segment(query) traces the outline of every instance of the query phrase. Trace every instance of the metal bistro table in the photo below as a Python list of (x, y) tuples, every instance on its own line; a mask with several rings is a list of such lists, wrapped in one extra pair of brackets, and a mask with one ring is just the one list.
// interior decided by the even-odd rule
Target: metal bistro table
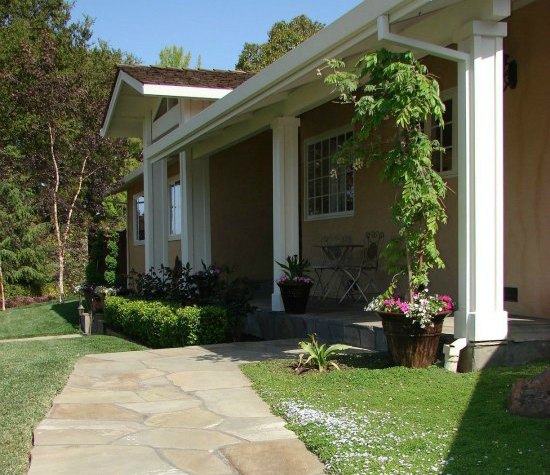
[[(321, 298), (323, 300), (327, 298), (331, 291), (335, 280), (339, 276), (344, 276), (347, 274), (344, 272), (347, 255), (355, 249), (364, 247), (363, 244), (342, 243), (334, 244), (327, 244), (314, 245), (317, 248), (321, 248), (327, 260), (327, 264), (323, 266), (318, 266), (317, 270), (329, 270), (333, 271), (325, 288), (321, 282), (321, 288), (323, 294)], [(321, 280), (321, 274), (318, 274), (318, 278)]]

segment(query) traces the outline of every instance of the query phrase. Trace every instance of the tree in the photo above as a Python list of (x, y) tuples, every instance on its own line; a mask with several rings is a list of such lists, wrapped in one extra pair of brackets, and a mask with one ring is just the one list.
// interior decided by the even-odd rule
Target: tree
[(40, 21), (35, 18), (17, 17), (15, 8), (9, 16), (9, 23), (0, 34), (0, 99), (3, 103), (0, 118), (0, 127), (7, 130), (0, 145), (0, 158), (6, 161), (9, 169), (17, 171), (29, 181), (31, 187), (40, 192), (42, 211), (51, 220), (56, 246), (57, 277), (60, 299), (64, 299), (65, 289), (64, 281), (67, 254), (74, 240), (75, 225), (85, 227), (89, 218), (97, 213), (108, 190), (120, 176), (129, 152), (126, 141), (105, 139), (99, 136), (104, 110), (108, 100), (115, 63), (128, 59), (119, 51), (113, 51), (104, 42), (93, 48), (88, 45), (91, 34), (91, 20), (68, 24), (70, 7), (66, 2), (58, 0), (31, 0), (35, 7), (44, 3), (58, 6), (59, 18), (54, 25), (51, 21)]
[(39, 285), (49, 280), (51, 273), (49, 255), (51, 240), (47, 239), (50, 231), (49, 223), (36, 221), (36, 214), (33, 208), (33, 197), (31, 192), (19, 189), (12, 181), (2, 181), (0, 185), (0, 244), (0, 302), (1, 310), (5, 310), (5, 286), (9, 284), (16, 284), (31, 286)]
[(245, 43), (236, 65), (236, 69), (251, 72), (257, 72), (269, 65), (319, 31), (324, 27), (324, 24), (312, 20), (305, 15), (299, 15), (288, 22), (284, 21), (277, 22), (273, 25), (268, 33), (268, 41), (262, 44), (252, 43)]
[[(444, 106), (439, 96), (439, 86), (435, 77), (429, 74), (427, 68), (415, 59), (412, 53), (395, 53), (382, 49), (362, 57), (350, 71), (342, 61), (332, 60), (327, 64), (335, 71), (326, 78), (326, 82), (337, 88), (342, 102), (353, 104), (355, 111), (353, 121), (359, 127), (338, 158), (353, 164), (357, 168), (378, 161), (382, 162), (382, 178), (397, 188), (396, 198), (392, 208), (392, 216), (399, 229), (398, 236), (389, 242), (385, 251), (389, 271), (395, 275), (386, 295), (391, 295), (395, 290), (398, 277), (405, 276), (409, 302), (413, 301), (415, 295), (429, 284), (428, 274), (434, 268), (443, 268), (444, 264), (437, 249), (436, 236), (439, 226), (447, 221), (444, 203), (447, 187), (443, 179), (432, 167), (432, 152), (442, 150), (437, 140), (431, 140), (424, 130), (425, 121), (430, 117), (442, 127)], [(382, 127), (393, 132), (390, 137), (381, 137), (378, 131)]]
[[(189, 68), (190, 66), (192, 55), (191, 51), (186, 52), (182, 46), (172, 45), (166, 46), (159, 52), (159, 61), (158, 65), (162, 67), (167, 67), (183, 69)], [(197, 57), (196, 69), (200, 68), (202, 64), (202, 59), (200, 55)]]

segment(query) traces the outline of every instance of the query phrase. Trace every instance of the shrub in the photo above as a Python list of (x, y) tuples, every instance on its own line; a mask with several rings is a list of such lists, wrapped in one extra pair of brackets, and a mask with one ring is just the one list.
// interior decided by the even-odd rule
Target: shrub
[(151, 347), (177, 347), (190, 345), (219, 343), (224, 341), (227, 327), (227, 313), (225, 309), (214, 306), (192, 306), (180, 307), (175, 304), (156, 301), (148, 301), (111, 296), (106, 299), (105, 308), (105, 321), (115, 329)]
[(47, 302), (54, 299), (52, 296), (16, 296), (12, 298), (6, 299), (5, 304), (6, 308), (14, 308), (34, 304)]
[(227, 311), (227, 329), (232, 339), (237, 340), (239, 336), (242, 320), (246, 315), (254, 311), (254, 307), (250, 304), (251, 298), (250, 289), (245, 280), (232, 278), (229, 270), (211, 265), (202, 264), (202, 270), (194, 271), (189, 264), (183, 265), (177, 257), (174, 269), (162, 265), (158, 270), (152, 268), (147, 274), (139, 274), (133, 271), (130, 274), (130, 283), (127, 294), (135, 294), (139, 299), (172, 302), (185, 307), (192, 306), (203, 307), (207, 306), (222, 307)]

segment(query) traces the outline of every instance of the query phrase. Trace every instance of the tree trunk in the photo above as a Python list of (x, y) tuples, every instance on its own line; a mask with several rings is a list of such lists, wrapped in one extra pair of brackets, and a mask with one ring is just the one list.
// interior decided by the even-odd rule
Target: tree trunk
[(63, 303), (65, 301), (64, 282), (64, 256), (62, 252), (58, 252), (58, 282), (59, 298), (59, 302)]
[(5, 312), (5, 301), (4, 284), (3, 280), (2, 263), (1, 258), (0, 260), (0, 290), (1, 310)]

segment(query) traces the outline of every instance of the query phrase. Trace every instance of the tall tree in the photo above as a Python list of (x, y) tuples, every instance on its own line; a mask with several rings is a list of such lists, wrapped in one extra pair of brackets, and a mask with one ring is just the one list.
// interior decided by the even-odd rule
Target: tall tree
[[(171, 45), (169, 46), (165, 46), (159, 53), (159, 61), (158, 66), (183, 69), (191, 67), (190, 66), (192, 55), (191, 51), (186, 52), (182, 46)], [(200, 68), (202, 64), (202, 59), (200, 54), (197, 59), (196, 68)]]
[[(119, 176), (128, 154), (126, 142), (109, 140), (98, 136), (109, 94), (115, 63), (125, 59), (120, 52), (113, 51), (104, 43), (90, 48), (91, 24), (90, 19), (70, 24), (70, 7), (66, 2), (57, 0), (29, 0), (35, 7), (44, 3), (60, 7), (55, 25), (50, 21), (39, 21), (34, 17), (17, 16), (18, 11), (14, 8), (8, 16), (9, 23), (0, 34), (0, 100), (5, 102), (0, 113), (0, 127), (7, 129), (5, 138), (0, 144), (0, 159), (7, 161), (8, 167), (27, 177), (31, 187), (40, 191), (44, 213), (51, 219), (56, 245), (57, 279), (61, 300), (65, 294), (64, 282), (67, 253), (73, 239), (72, 233), (76, 224), (86, 226), (86, 220), (97, 212), (108, 189)], [(28, 1), (16, 0), (13, 5)]]
[(236, 65), (236, 69), (252, 72), (257, 72), (269, 65), (310, 37), (319, 31), (325, 26), (322, 23), (312, 20), (305, 15), (300, 15), (287, 22), (283, 21), (278, 22), (273, 25), (268, 33), (268, 41), (262, 44), (254, 43), (245, 43)]
[(48, 222), (37, 222), (36, 212), (33, 208), (33, 194), (27, 190), (22, 190), (11, 181), (2, 181), (0, 185), (0, 309), (5, 311), (5, 287), (10, 284), (31, 285), (39, 285), (49, 280), (51, 271), (49, 264), (49, 254), (51, 240), (47, 238), (51, 228)]

